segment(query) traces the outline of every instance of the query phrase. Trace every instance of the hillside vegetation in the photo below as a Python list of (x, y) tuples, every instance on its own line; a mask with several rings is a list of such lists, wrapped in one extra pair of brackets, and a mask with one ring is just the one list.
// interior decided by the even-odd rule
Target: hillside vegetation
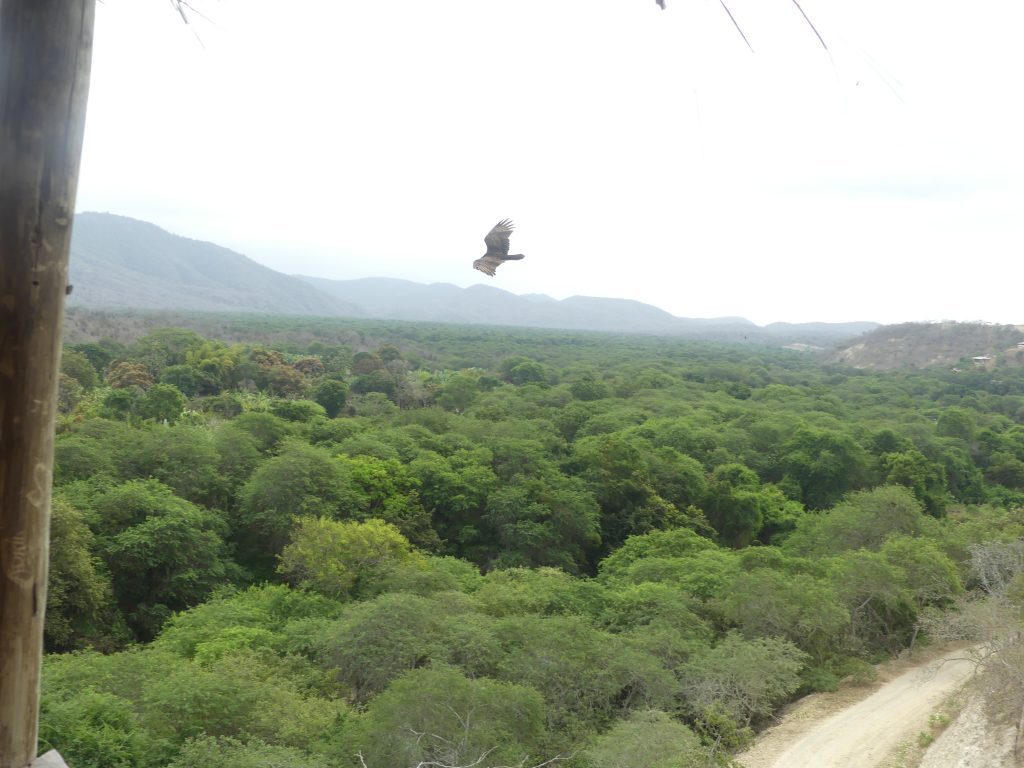
[[(148, 326), (111, 314), (92, 327), (67, 332), (61, 380), (41, 742), (59, 749), (75, 768), (530, 766), (558, 764), (575, 768), (673, 768), (724, 765), (785, 702), (848, 677), (869, 677), (872, 662), (929, 639), (919, 619), (947, 611), (980, 585), (971, 553), (1024, 536), (1024, 369), (881, 373), (818, 364), (803, 354), (759, 347), (715, 345), (653, 337), (322, 320), (302, 325), (249, 317), (203, 331)], [(105, 338), (97, 332), (119, 318), (134, 330)]]
[[(1017, 326), (974, 323), (908, 323), (881, 327), (866, 334), (834, 355), (832, 360), (861, 368), (886, 371), (899, 369), (945, 367), (964, 367), (974, 365), (991, 368), (1001, 363), (1013, 365), (1024, 365), (1024, 349), (1018, 348), (1017, 344), (1024, 341), (1024, 329)], [(985, 361), (976, 358), (991, 358)]]

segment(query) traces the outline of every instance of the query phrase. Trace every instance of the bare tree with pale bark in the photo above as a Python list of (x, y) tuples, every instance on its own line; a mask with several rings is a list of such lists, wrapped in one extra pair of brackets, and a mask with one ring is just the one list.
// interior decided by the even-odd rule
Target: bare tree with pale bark
[(960, 642), (965, 644), (964, 654), (975, 664), (977, 671), (976, 685), (984, 698), (987, 712), (993, 720), (1016, 720), (1017, 732), (1014, 748), (1017, 759), (1024, 758), (1024, 539), (1010, 542), (990, 542), (970, 546), (970, 571), (980, 590), (964, 596), (951, 611), (943, 612), (926, 612), (921, 619), (921, 626), (932, 638), (941, 642)]

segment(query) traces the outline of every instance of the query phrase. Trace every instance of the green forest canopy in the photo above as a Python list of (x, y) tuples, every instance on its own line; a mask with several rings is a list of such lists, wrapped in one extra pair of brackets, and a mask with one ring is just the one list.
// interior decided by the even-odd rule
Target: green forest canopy
[(1024, 371), (1018, 368), (881, 374), (821, 365), (801, 354), (760, 347), (714, 345), (648, 337), (416, 325), (250, 319), (222, 334), (163, 327), (132, 339), (81, 341), (65, 348), (61, 378), (41, 739), (76, 766), (415, 766), (418, 762), (534, 765), (553, 758), (575, 768), (705, 765), (742, 746), (778, 706), (802, 692), (826, 689), (913, 642), (922, 613), (946, 609), (975, 585), (968, 564), (972, 544), (1018, 539), (1024, 529)]

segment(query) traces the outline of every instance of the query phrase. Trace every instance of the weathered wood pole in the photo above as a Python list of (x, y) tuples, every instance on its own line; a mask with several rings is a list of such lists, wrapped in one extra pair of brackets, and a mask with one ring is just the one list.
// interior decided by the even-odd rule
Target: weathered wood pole
[(48, 559), (49, 514), (55, 410), (69, 246), (83, 136), (91, 57), (95, 0), (0, 0), (0, 768), (25, 768), (36, 756), (40, 673)]

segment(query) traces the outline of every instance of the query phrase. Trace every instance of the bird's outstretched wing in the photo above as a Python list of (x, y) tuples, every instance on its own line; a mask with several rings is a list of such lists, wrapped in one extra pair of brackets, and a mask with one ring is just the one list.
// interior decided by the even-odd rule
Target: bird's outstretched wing
[(487, 251), (484, 258), (495, 256), (507, 256), (509, 249), (509, 237), (514, 227), (513, 223), (508, 219), (503, 219), (494, 226), (484, 239), (487, 247)]

